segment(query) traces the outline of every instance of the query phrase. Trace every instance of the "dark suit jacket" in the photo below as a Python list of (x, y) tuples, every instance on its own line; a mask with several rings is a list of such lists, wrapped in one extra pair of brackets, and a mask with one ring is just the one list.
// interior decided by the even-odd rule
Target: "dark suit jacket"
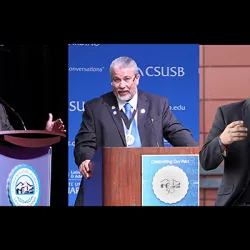
[[(83, 121), (79, 131), (75, 139), (75, 147), (74, 151), (75, 161), (78, 166), (85, 160), (92, 158), (97, 148), (102, 147), (125, 147), (126, 145), (124, 131), (119, 109), (118, 104), (113, 92), (110, 92), (98, 98), (96, 98), (85, 103), (85, 111), (83, 114)], [(170, 109), (168, 99), (160, 96), (138, 90), (138, 126), (142, 147), (157, 147), (157, 141), (160, 146), (164, 146), (163, 136), (172, 146), (198, 146), (198, 143), (194, 139), (190, 131), (184, 128), (182, 124), (177, 121)], [(78, 195), (82, 196), (82, 181), (81, 184)], [(140, 112), (141, 109), (145, 109), (145, 113)], [(153, 125), (151, 121), (152, 117), (154, 120)], [(118, 113), (113, 114), (114, 110)], [(115, 109), (111, 109), (114, 105)]]
[(1, 103), (0, 106), (0, 131), (4, 131), (13, 130), (13, 128), (10, 124), (9, 120), (8, 119), (8, 115), (7, 117), (6, 111), (3, 105)]
[[(214, 122), (206, 141), (200, 152), (200, 163), (204, 170), (211, 170), (217, 168), (222, 162), (224, 159), (224, 172), (221, 185), (217, 193), (216, 206), (230, 206), (234, 205), (245, 189), (249, 181), (250, 169), (250, 138), (249, 134), (250, 126), (250, 99), (246, 99), (248, 100), (222, 106), (217, 109), (217, 111)], [(227, 125), (238, 120), (243, 120), (245, 125), (248, 129), (248, 136), (245, 140), (232, 143), (228, 147), (227, 156), (224, 158), (220, 150), (218, 139), (219, 135), (223, 132)]]

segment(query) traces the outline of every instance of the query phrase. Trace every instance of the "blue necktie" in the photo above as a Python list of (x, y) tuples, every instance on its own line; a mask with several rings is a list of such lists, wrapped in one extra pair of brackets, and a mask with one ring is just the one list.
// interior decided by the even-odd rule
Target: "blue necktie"
[(132, 113), (132, 106), (128, 103), (127, 102), (124, 106), (126, 114), (129, 120), (130, 120)]
[[(141, 147), (141, 143), (138, 129), (136, 125), (136, 122), (134, 118), (133, 120), (130, 126), (131, 126), (131, 134), (135, 139), (134, 143), (131, 145), (128, 146), (130, 147)], [(127, 102), (124, 106), (126, 114), (129, 120), (130, 120), (132, 113), (132, 106), (128, 103)], [(128, 130), (127, 131), (128, 133)]]

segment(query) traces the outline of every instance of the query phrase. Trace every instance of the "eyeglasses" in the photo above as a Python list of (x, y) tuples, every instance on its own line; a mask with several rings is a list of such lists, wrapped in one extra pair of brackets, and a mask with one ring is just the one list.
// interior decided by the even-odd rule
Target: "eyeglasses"
[(122, 79), (116, 78), (112, 79), (112, 84), (115, 85), (120, 85), (123, 80), (127, 85), (128, 85), (133, 83), (136, 78), (137, 75), (136, 74), (134, 78), (128, 77), (124, 78), (126, 79)]

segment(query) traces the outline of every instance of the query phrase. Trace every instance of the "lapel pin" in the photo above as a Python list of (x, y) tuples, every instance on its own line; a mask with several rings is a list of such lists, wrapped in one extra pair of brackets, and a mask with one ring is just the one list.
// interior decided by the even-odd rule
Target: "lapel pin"
[(141, 113), (145, 113), (145, 109), (141, 109)]

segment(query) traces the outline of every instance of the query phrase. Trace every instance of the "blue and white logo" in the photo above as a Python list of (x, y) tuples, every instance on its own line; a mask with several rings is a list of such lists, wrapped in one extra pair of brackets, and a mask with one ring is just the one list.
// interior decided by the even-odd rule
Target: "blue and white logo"
[(39, 200), (40, 196), (40, 182), (37, 174), (33, 168), (29, 166), (22, 164), (24, 165), (20, 165), (13, 169), (9, 176), (7, 183), (7, 188), (9, 199), (13, 206), (36, 206)]

